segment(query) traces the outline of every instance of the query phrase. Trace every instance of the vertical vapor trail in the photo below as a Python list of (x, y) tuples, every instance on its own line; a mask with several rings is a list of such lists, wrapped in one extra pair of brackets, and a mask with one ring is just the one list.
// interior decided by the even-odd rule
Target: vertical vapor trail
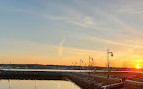
[(61, 59), (63, 52), (63, 46), (66, 40), (65, 37), (59, 44), (58, 50), (58, 54)]

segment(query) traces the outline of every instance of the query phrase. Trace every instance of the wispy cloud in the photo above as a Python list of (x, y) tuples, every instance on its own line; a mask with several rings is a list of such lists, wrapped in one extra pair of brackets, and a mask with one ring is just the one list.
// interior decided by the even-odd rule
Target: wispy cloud
[(94, 19), (91, 17), (87, 16), (83, 16), (79, 18), (75, 18), (77, 17), (73, 18), (66, 16), (62, 17), (52, 16), (45, 16), (49, 19), (56, 20), (61, 20), (65, 22), (73, 24), (81, 27), (88, 28), (96, 28), (97, 24), (95, 20), (94, 22)]
[(66, 40), (65, 37), (59, 44), (58, 50), (58, 54), (61, 58), (62, 57), (63, 51), (63, 46)]
[(76, 39), (83, 40), (87, 40), (93, 42), (98, 42), (96, 43), (107, 45), (108, 44), (109, 45), (113, 45), (127, 47), (135, 48), (139, 48), (143, 49), (142, 45), (141, 47), (142, 43), (143, 42), (141, 42), (137, 41), (139, 42), (134, 42), (134, 40), (133, 39), (129, 41), (130, 40), (126, 41), (127, 40), (123, 41), (124, 40), (120, 41), (116, 40), (117, 41), (110, 39), (112, 40), (110, 40), (103, 38), (92, 36), (86, 34), (82, 34), (78, 35), (79, 34), (74, 34), (70, 36)]

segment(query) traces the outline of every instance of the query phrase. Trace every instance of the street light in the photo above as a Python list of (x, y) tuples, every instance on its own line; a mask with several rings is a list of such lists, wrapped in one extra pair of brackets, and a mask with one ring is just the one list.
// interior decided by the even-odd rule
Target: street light
[[(93, 62), (93, 58), (89, 56), (89, 73), (93, 70), (91, 68), (92, 68), (92, 62)], [(90, 60), (91, 59), (91, 61)], [(91, 61), (92, 61), (92, 62)]]
[(109, 55), (110, 53), (112, 58), (113, 56), (113, 52), (109, 51), (109, 49), (107, 49), (107, 56), (108, 68), (108, 79), (109, 77), (109, 73), (110, 71), (109, 66), (110, 68), (109, 63)]
[(83, 60), (80, 59), (80, 73), (81, 71), (81, 67), (82, 69), (81, 63), (83, 63)]

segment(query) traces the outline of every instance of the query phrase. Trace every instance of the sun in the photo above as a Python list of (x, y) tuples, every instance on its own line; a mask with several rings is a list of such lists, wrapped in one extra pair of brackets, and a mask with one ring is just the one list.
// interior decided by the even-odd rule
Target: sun
[(136, 66), (136, 69), (140, 69), (140, 66)]

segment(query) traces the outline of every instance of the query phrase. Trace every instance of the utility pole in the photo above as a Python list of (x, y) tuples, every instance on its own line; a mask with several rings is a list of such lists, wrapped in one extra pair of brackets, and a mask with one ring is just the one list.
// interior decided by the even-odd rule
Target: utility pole
[(107, 56), (108, 68), (108, 77), (106, 78), (109, 78), (110, 69), (109, 62), (109, 55), (110, 53), (112, 58), (113, 56), (113, 52), (110, 52), (108, 48), (107, 51)]

